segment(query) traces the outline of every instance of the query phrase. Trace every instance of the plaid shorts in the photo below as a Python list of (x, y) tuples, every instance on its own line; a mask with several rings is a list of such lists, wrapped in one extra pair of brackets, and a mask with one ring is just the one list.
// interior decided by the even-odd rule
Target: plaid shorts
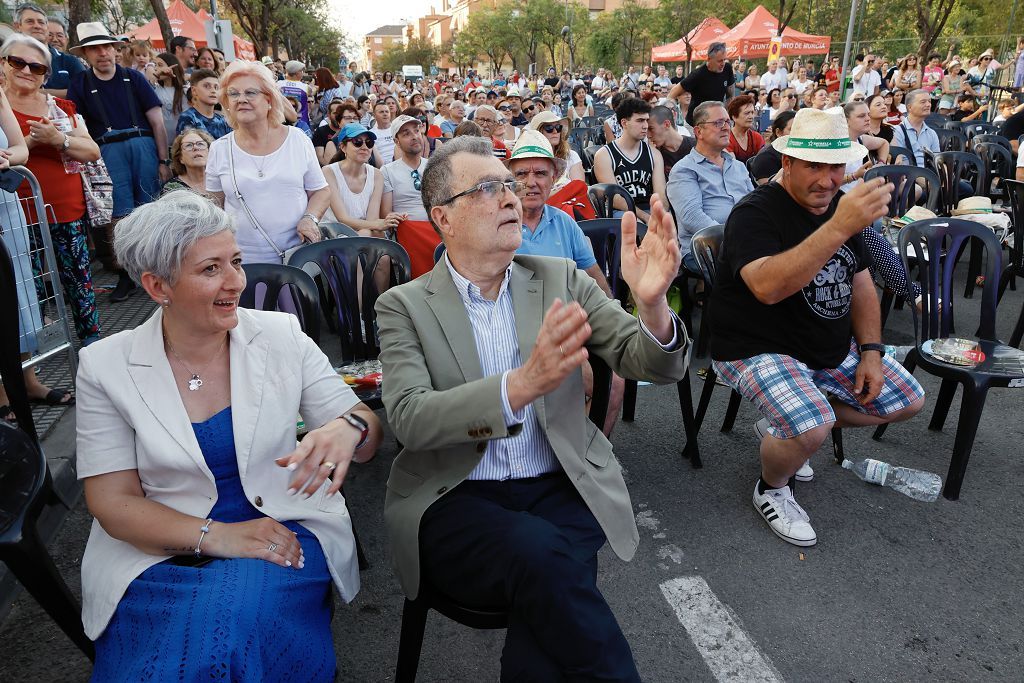
[(770, 424), (768, 432), (776, 438), (788, 439), (835, 421), (835, 414), (824, 392), (831, 393), (837, 399), (863, 413), (875, 416), (886, 416), (907, 407), (924, 395), (923, 388), (903, 366), (888, 356), (883, 357), (884, 384), (878, 397), (866, 405), (859, 404), (853, 392), (856, 371), (860, 356), (855, 343), (851, 342), (850, 353), (836, 369), (812, 370), (805, 364), (789, 356), (770, 353), (735, 361), (713, 361), (715, 372), (744, 397), (752, 401)]

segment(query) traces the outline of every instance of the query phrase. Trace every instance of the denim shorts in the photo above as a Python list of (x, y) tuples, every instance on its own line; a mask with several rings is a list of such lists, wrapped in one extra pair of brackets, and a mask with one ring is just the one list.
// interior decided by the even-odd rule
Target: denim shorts
[(790, 356), (769, 353), (734, 361), (712, 361), (716, 373), (743, 396), (753, 402), (770, 424), (768, 432), (776, 438), (789, 439), (836, 420), (835, 414), (824, 392), (831, 393), (835, 398), (865, 414), (876, 416), (885, 416), (906, 408), (924, 395), (923, 388), (903, 366), (888, 356), (882, 357), (884, 381), (880, 395), (866, 405), (860, 404), (853, 392), (856, 371), (860, 358), (855, 343), (851, 342), (850, 351), (838, 368), (814, 370)]

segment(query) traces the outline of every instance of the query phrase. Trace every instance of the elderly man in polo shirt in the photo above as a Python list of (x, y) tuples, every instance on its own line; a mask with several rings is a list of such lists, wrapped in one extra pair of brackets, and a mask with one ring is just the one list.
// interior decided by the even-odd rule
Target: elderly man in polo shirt
[(699, 267), (691, 251), (691, 241), (694, 234), (704, 228), (725, 223), (735, 204), (754, 189), (745, 165), (725, 151), (729, 144), (731, 120), (723, 103), (710, 101), (699, 104), (694, 113), (694, 125), (697, 141), (690, 153), (674, 165), (668, 179), (667, 190), (669, 201), (680, 224), (679, 235), (683, 264), (690, 272), (699, 273)]
[(726, 223), (716, 282), (710, 301), (711, 355), (716, 373), (741, 394), (754, 402), (763, 417), (753, 428), (760, 440), (760, 476), (753, 492), (753, 506), (776, 535), (795, 546), (813, 546), (818, 539), (808, 517), (793, 495), (794, 481), (810, 481), (814, 473), (807, 462), (835, 427), (872, 426), (909, 419), (923, 408), (924, 393), (919, 383), (897, 362), (886, 355), (881, 340), (880, 305), (869, 270), (872, 260), (860, 233), (887, 212), (892, 185), (879, 178), (858, 184), (845, 194), (840, 190), (847, 163), (866, 157), (866, 147), (850, 140), (845, 115), (839, 107), (823, 111), (807, 108), (796, 113), (791, 133), (771, 143), (783, 158), (781, 179), (759, 187), (734, 207)]
[[(72, 77), (86, 70), (83, 64), (73, 55), (65, 53), (49, 44), (50, 23), (57, 20), (48, 18), (44, 10), (33, 4), (21, 4), (15, 10), (13, 27), (20, 33), (30, 36), (38, 40), (44, 45), (48, 45), (51, 56), (50, 74), (43, 86), (44, 90), (55, 97), (66, 98), (69, 84)], [(63, 32), (63, 24), (58, 24)]]

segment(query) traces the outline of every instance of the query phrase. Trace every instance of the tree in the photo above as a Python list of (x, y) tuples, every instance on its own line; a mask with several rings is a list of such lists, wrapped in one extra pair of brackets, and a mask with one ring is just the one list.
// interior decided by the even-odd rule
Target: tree
[[(227, 0), (228, 5), (237, 19), (240, 27), (254, 44), (257, 56), (267, 54), (271, 44), (273, 35), (278, 32), (282, 10), (292, 5), (288, 0)], [(150, 0), (155, 4), (160, 4), (162, 0)]]
[(683, 3), (676, 0), (659, 0), (657, 7), (653, 11), (650, 25), (652, 39), (658, 44), (682, 39), (686, 48), (688, 65), (692, 62), (693, 49), (689, 41), (689, 35), (692, 30), (701, 24), (703, 20), (711, 15), (714, 10), (711, 2), (705, 0)]
[(568, 26), (569, 4), (577, 8), (576, 2), (568, 2), (564, 5), (553, 0), (529, 0), (527, 6), (528, 22), (532, 25), (537, 27), (537, 40), (547, 51), (550, 60), (548, 66), (556, 66), (556, 51), (563, 42), (562, 30), (564, 26)]
[[(545, 4), (545, 0), (514, 0), (511, 4), (510, 13), (515, 25), (513, 35), (514, 44), (520, 48), (527, 58), (529, 64), (537, 64), (537, 58), (541, 45), (541, 37), (547, 29), (542, 22), (542, 13), (533, 9), (534, 5)], [(515, 67), (515, 59), (512, 63)]]
[(171, 42), (174, 36), (166, 11), (161, 0), (150, 0), (150, 5), (154, 15), (156, 18), (166, 47), (169, 51)]
[(68, 34), (69, 42), (69, 46), (74, 46), (78, 44), (77, 32), (74, 28), (80, 23), (92, 21), (92, 9), (90, 0), (68, 0), (68, 13), (69, 29)]
[(152, 9), (149, 0), (102, 0), (97, 8), (98, 13), (107, 17), (107, 28), (115, 35), (125, 34), (132, 28), (147, 23), (152, 17)]
[(585, 50), (588, 61), (597, 66), (620, 70), (623, 64), (621, 57), (621, 47), (617, 35), (618, 28), (613, 16), (609, 13), (603, 13), (592, 22), (590, 34), (585, 43)]
[(946, 24), (951, 12), (959, 0), (919, 0), (915, 3), (916, 17), (916, 24), (920, 40), (916, 52), (923, 57), (931, 51)]
[(439, 55), (439, 50), (424, 38), (411, 39), (406, 46), (394, 46), (387, 49), (379, 60), (375, 60), (375, 69), (383, 71), (390, 71), (394, 73), (401, 73), (403, 65), (419, 65), (424, 69), (424, 73), (428, 72), (431, 65), (435, 64)]
[(639, 61), (645, 62), (649, 60), (642, 58), (649, 38), (649, 29), (653, 11), (638, 0), (626, 0), (612, 14), (618, 39), (623, 51), (623, 56), (627, 65), (634, 64)]
[(470, 16), (468, 24), (455, 38), (457, 53), (470, 65), (482, 54), (487, 56), (495, 70), (500, 70), (506, 58), (512, 55), (510, 48), (513, 44), (515, 29), (512, 22), (511, 6), (505, 3), (492, 8), (486, 8)]

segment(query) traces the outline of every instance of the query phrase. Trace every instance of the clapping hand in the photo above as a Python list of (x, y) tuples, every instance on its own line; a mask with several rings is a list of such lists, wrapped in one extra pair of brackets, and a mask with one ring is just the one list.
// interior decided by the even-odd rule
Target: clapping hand
[(621, 225), (621, 277), (629, 287), (638, 305), (648, 308), (664, 305), (667, 291), (679, 272), (681, 258), (674, 221), (662, 204), (660, 197), (656, 195), (652, 200), (647, 232), (640, 246), (636, 246), (637, 219), (634, 213), (628, 211), (623, 215)]
[(38, 120), (29, 122), (29, 137), (32, 142), (56, 147), (63, 143), (64, 136), (47, 117), (43, 117)]

